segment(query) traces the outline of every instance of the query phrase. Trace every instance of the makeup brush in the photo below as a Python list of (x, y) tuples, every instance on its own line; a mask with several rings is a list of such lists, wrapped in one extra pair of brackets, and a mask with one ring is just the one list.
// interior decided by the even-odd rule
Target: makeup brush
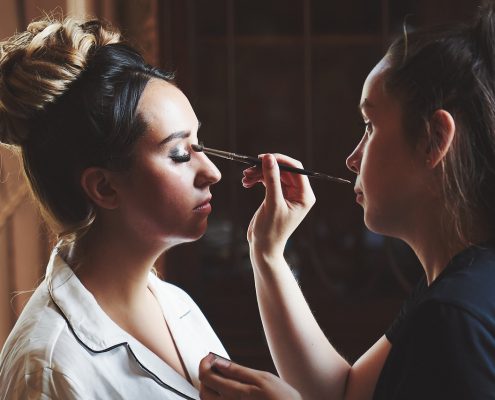
[[(206, 154), (223, 158), (247, 164), (253, 166), (262, 166), (262, 160), (258, 158), (215, 149), (204, 147), (203, 144), (196, 145), (192, 143), (191, 147), (196, 152), (203, 152)], [(339, 183), (351, 183), (350, 181), (342, 178), (335, 177), (325, 174), (302, 169), (279, 163), (279, 168), (283, 171), (305, 175), (312, 178), (316, 178), (333, 181)]]

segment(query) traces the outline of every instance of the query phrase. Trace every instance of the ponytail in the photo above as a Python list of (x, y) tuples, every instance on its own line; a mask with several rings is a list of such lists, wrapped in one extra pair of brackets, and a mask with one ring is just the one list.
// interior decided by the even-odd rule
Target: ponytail
[(386, 77), (385, 88), (399, 97), (405, 110), (403, 123), (409, 139), (414, 146), (421, 139), (433, 140), (428, 136), (428, 124), (433, 113), (440, 108), (448, 111), (454, 118), (456, 126), (455, 136), (448, 153), (442, 162), (442, 185), (444, 201), (448, 211), (444, 223), (445, 229), (457, 233), (458, 242), (469, 245), (475, 238), (475, 233), (481, 227), (495, 237), (495, 146), (495, 11), (493, 2), (486, 2), (480, 9), (477, 17), (471, 24), (425, 29), (407, 34), (407, 52), (404, 37), (398, 38), (390, 47), (388, 53), (390, 64)]

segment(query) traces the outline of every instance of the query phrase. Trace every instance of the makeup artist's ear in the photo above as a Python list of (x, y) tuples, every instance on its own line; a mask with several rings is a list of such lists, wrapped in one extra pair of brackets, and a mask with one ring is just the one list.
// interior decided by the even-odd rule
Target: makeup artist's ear
[(112, 184), (112, 176), (109, 170), (96, 167), (91, 167), (84, 170), (81, 176), (80, 182), (83, 189), (86, 194), (93, 202), (95, 204), (104, 209), (115, 209), (118, 205), (118, 198), (117, 193)]
[(452, 116), (447, 110), (439, 109), (434, 112), (430, 119), (428, 126), (426, 150), (426, 163), (429, 168), (435, 168), (445, 157), (450, 148), (454, 138), (456, 129), (454, 120)]

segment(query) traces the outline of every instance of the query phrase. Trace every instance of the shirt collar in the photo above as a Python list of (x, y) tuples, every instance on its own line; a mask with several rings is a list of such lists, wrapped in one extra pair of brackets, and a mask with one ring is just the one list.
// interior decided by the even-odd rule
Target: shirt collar
[(94, 297), (84, 286), (60, 255), (56, 247), (52, 253), (48, 264), (46, 276), (48, 289), (53, 300), (74, 333), (81, 342), (90, 349), (95, 352), (100, 352), (127, 340), (127, 336), (126, 332), (113, 322), (101, 308)]
[[(90, 349), (98, 352), (114, 346), (128, 339), (129, 334), (117, 325), (101, 308), (92, 294), (84, 286), (69, 266), (59, 254), (58, 248), (54, 248), (47, 267), (46, 276), (48, 289), (53, 300), (58, 307), (76, 335)], [(191, 311), (190, 305), (181, 299), (171, 297), (162, 293), (159, 299), (162, 307), (166, 304), (166, 317), (176, 320), (181, 319)], [(161, 282), (155, 274), (149, 273), (149, 287), (156, 296), (156, 288)]]
[[(197, 398), (197, 391), (179, 374), (115, 323), (101, 308), (92, 294), (84, 286), (61, 256), (57, 247), (52, 252), (46, 271), (46, 281), (50, 296), (79, 342), (90, 350), (96, 353), (103, 352), (123, 344), (129, 346), (140, 364), (144, 366), (163, 382), (177, 389), (193, 398)], [(170, 319), (171, 330), (185, 316), (191, 311), (189, 304), (181, 300), (163, 294), (161, 300), (167, 299), (166, 319)], [(153, 292), (161, 280), (150, 272), (149, 281), (150, 288)], [(160, 302), (163, 308), (163, 302)]]

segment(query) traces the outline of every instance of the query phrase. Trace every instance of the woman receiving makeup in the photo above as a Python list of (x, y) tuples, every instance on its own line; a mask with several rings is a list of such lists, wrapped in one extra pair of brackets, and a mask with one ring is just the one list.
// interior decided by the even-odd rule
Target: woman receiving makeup
[(361, 107), (365, 128), (364, 136), (347, 160), (347, 167), (356, 174), (355, 190), (358, 204), (363, 207), (365, 224), (372, 231), (404, 240), (414, 250), (424, 269), (424, 275), (389, 330), (352, 366), (333, 348), (316, 322), (283, 256), (284, 245), (316, 200), (306, 177), (279, 171), (276, 160), (299, 168), (301, 164), (282, 155), (264, 155), (262, 169), (247, 169), (242, 183), (247, 189), (262, 181), (266, 188), (265, 199), (251, 220), (248, 237), (260, 311), (271, 354), (280, 377), (247, 368), (211, 354), (202, 361), (200, 368), (201, 398), (205, 400), (217, 399), (392, 400), (478, 400), (495, 398), (495, 85), (495, 13), (493, 4), (486, 4), (472, 24), (416, 31), (396, 40), (366, 79), (362, 90)]
[(222, 176), (205, 154), (191, 151), (191, 144), (197, 144), (198, 120), (186, 97), (173, 83), (171, 75), (146, 64), (140, 54), (123, 42), (119, 32), (97, 20), (79, 21), (68, 19), (63, 21), (44, 19), (30, 24), (27, 30), (0, 44), (0, 141), (19, 150), (30, 186), (46, 218), (61, 238), (51, 256), (44, 280), (29, 300), (3, 347), (0, 357), (0, 399), (198, 399), (198, 367), (200, 360), (213, 349), (227, 357), (224, 348), (201, 312), (189, 296), (180, 289), (159, 279), (152, 271), (155, 261), (165, 251), (178, 244), (196, 240), (204, 234), (211, 209), (210, 187)]

